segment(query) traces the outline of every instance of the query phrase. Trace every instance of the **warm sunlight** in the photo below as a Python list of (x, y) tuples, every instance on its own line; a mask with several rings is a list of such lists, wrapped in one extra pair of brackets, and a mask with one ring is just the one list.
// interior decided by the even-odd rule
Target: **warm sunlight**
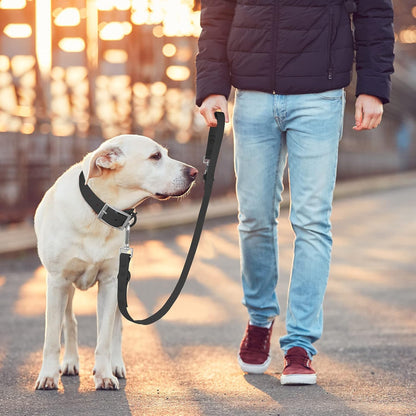
[(165, 44), (162, 50), (163, 53), (166, 57), (170, 57), (174, 56), (177, 50), (176, 46), (170, 43), (166, 44)]
[(127, 62), (128, 58), (128, 55), (126, 51), (121, 49), (109, 49), (105, 51), (104, 52), (104, 56), (103, 56), (106, 61), (110, 63), (118, 64)]
[(4, 32), (8, 37), (13, 38), (27, 38), (31, 36), (32, 34), (32, 29), (30, 25), (26, 24), (9, 24), (4, 28)]
[(139, 25), (147, 24), (152, 25), (163, 24), (163, 34), (168, 37), (181, 36), (191, 36), (198, 37), (201, 30), (199, 23), (200, 15), (200, 11), (193, 11), (193, 0), (148, 0), (150, 1), (132, 0), (132, 12), (131, 19), (134, 24)]
[[(202, 125), (200, 121), (194, 121), (200, 116), (192, 111), (194, 102), (191, 80), (197, 41), (201, 29), (199, 23), (200, 16), (199, 5), (193, 0), (84, 0), (80, 1), (24, 0), (0, 0), (0, 9), (9, 9), (3, 30), (5, 50), (0, 57), (0, 76), (5, 84), (0, 95), (2, 99), (0, 123), (0, 131), (12, 131), (30, 134), (35, 131), (38, 116), (46, 111), (50, 120), (42, 124), (41, 130), (59, 136), (68, 136), (74, 134), (87, 135), (91, 126), (93, 113), (105, 137), (129, 132), (134, 125), (152, 128), (161, 121), (165, 112), (172, 130), (171, 137), (181, 142), (188, 141)], [(88, 77), (73, 88), (68, 85), (67, 75), (73, 66), (83, 66), (88, 72)], [(37, 65), (28, 69), (22, 60), (13, 59), (16, 52), (29, 58), (35, 58)], [(121, 76), (131, 80), (121, 88), (117, 87)], [(143, 84), (147, 94), (135, 95), (140, 88), (135, 84)], [(19, 84), (23, 85), (17, 97), (15, 86)], [(60, 69), (63, 74), (58, 80), (54, 78)], [(190, 112), (191, 116), (184, 114), (184, 110)], [(15, 79), (17, 73), (23, 79)]]
[(21, 316), (30, 316), (43, 315), (45, 311), (46, 274), (46, 270), (40, 266), (34, 272), (32, 277), (20, 287), (18, 299), (16, 301), (14, 308), (15, 313)]
[(83, 39), (79, 37), (74, 37), (76, 38), (64, 38), (60, 40), (58, 44), (61, 49), (66, 52), (80, 52), (84, 50), (85, 48), (85, 43)]
[(101, 40), (108, 41), (112, 40), (113, 41), (121, 40), (122, 39), (131, 32), (132, 28), (130, 23), (126, 22), (112, 22), (106, 23), (100, 28), (99, 36)]
[(170, 66), (166, 69), (166, 73), (169, 78), (175, 81), (182, 81), (187, 80), (190, 76), (190, 71), (188, 67), (184, 66)]
[(122, 10), (127, 10), (130, 8), (131, 4), (131, 0), (98, 0), (97, 3), (97, 8), (100, 10), (104, 11), (108, 11), (113, 9)]
[(57, 16), (54, 21), (55, 25), (60, 26), (77, 26), (80, 22), (81, 20), (80, 13), (78, 9), (74, 7), (68, 7), (68, 8), (61, 10)]
[(401, 43), (405, 43), (410, 44), (416, 43), (416, 26), (411, 26), (406, 29), (399, 32), (399, 39)]
[[(89, 60), (93, 63), (96, 62), (97, 38), (101, 41), (119, 41), (132, 33), (133, 25), (154, 25), (153, 32), (155, 37), (199, 36), (200, 30), (199, 21), (200, 11), (193, 11), (193, 0), (150, 0), (146, 1), (128, 0), (97, 0), (87, 2), (86, 8), (81, 10), (75, 7), (58, 8), (52, 11), (51, 0), (37, 0), (35, 4), (36, 10), (36, 53), (41, 73), (45, 78), (50, 71), (52, 64), (52, 50), (51, 46), (52, 34), (51, 25), (63, 28), (78, 27), (86, 16), (87, 39), (75, 38), (68, 36), (57, 40), (61, 49), (66, 52), (79, 52), (87, 50)], [(3, 30), (5, 34), (12, 38), (22, 38), (31, 37), (32, 29), (29, 24), (11, 23)], [(130, 21), (98, 21), (98, 11), (111, 11), (112, 10), (129, 11)], [(20, 9), (26, 7), (26, 0), (1, 0), (0, 8), (11, 9)], [(168, 76), (172, 79), (181, 81), (189, 78), (188, 70), (174, 67), (169, 70)], [(122, 63), (127, 61), (125, 54), (108, 52), (105, 59), (111, 63)], [(175, 56), (176, 46), (172, 43), (168, 43), (163, 50), (163, 54), (167, 57)]]
[(157, 96), (162, 96), (166, 93), (167, 89), (166, 84), (162, 82), (155, 82), (150, 88), (152, 95)]
[(37, 0), (36, 3), (36, 55), (41, 75), (46, 80), (49, 76), (52, 63), (51, 32), (51, 0)]
[(22, 9), (26, 7), (26, 0), (1, 0), (0, 3), (0, 8), (3, 9)]
[(9, 70), (10, 66), (9, 58), (8, 57), (4, 55), (0, 55), (0, 72), (5, 72)]

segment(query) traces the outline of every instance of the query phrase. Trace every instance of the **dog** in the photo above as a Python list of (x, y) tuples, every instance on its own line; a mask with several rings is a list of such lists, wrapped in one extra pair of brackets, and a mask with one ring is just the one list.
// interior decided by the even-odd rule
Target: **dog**
[[(95, 151), (86, 155), (82, 162), (75, 164), (65, 172), (45, 194), (35, 213), (35, 230), (38, 242), (38, 254), (47, 272), (46, 317), (42, 367), (36, 383), (35, 389), (58, 389), (59, 375), (78, 375), (79, 365), (77, 330), (77, 322), (72, 309), (72, 304), (75, 288), (86, 290), (98, 282), (97, 321), (97, 343), (95, 353), (94, 381), (96, 389), (119, 390), (119, 378), (125, 378), (126, 372), (121, 349), (122, 320), (117, 305), (117, 281), (119, 248), (123, 245), (124, 235), (122, 231), (102, 222), (80, 193), (79, 177), (83, 178), (94, 194), (108, 205), (120, 211), (134, 208), (147, 198), (165, 199), (186, 195), (194, 183), (198, 172), (195, 168), (169, 157), (167, 150), (148, 137), (136, 135), (121, 135), (106, 141)], [(59, 364), (61, 330), (63, 326), (65, 349), (62, 365)]]

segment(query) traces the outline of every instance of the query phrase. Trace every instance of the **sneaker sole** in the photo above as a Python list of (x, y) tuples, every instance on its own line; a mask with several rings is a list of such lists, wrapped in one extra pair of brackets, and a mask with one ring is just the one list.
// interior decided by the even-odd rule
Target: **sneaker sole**
[(269, 366), (271, 361), (271, 357), (269, 356), (265, 362), (261, 364), (251, 364), (245, 363), (241, 358), (239, 354), (238, 356), (238, 362), (240, 366), (241, 369), (245, 372), (251, 374), (262, 374), (267, 370)]
[(316, 374), (291, 374), (289, 375), (282, 375), (280, 381), (282, 385), (311, 385), (316, 384), (316, 378), (317, 380)]

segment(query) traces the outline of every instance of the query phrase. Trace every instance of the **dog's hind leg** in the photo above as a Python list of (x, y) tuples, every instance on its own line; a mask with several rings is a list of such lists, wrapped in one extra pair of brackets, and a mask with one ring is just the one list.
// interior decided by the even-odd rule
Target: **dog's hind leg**
[(70, 285), (68, 289), (68, 298), (67, 305), (65, 310), (63, 327), (65, 346), (65, 351), (62, 364), (61, 365), (61, 371), (62, 375), (78, 375), (79, 373), (78, 337), (77, 321), (73, 312), (72, 305), (75, 289), (73, 285)]
[(118, 307), (115, 312), (115, 317), (113, 333), (112, 340), (112, 350), (111, 357), (112, 371), (115, 376), (119, 378), (126, 378), (126, 371), (124, 363), (122, 356), (122, 351), (121, 347), (122, 341), (122, 317)]
[(59, 374), (60, 338), (64, 313), (66, 307), (68, 296), (68, 282), (58, 277), (53, 277), (48, 272), (47, 281), (46, 310), (45, 337), (43, 353), (43, 361), (41, 370), (36, 383), (36, 389), (58, 389)]

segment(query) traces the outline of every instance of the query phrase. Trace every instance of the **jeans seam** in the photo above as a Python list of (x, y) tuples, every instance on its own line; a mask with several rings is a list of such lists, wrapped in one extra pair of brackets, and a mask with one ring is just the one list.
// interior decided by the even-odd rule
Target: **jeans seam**
[(339, 136), (339, 140), (337, 141), (341, 141), (343, 134), (343, 127), (345, 108), (345, 95), (346, 93), (344, 89), (343, 89), (342, 93), (341, 102), (341, 106), (342, 106), (340, 114), (340, 125)]
[[(275, 175), (273, 190), (273, 195), (272, 218), (275, 218), (276, 208), (277, 208), (277, 218), (279, 222), (280, 216), (280, 199), (277, 207), (276, 206), (277, 190), (277, 186), (279, 179), (279, 174), (280, 170), (279, 168), (280, 162), (283, 146), (283, 133), (281, 136), (279, 150), (277, 157), (277, 161)], [(278, 233), (277, 229), (278, 225), (274, 225), (273, 232), (273, 236), (276, 236), (275, 242), (273, 245), (273, 251), (275, 268), (274, 271), (275, 275), (273, 278), (277, 286), (278, 278)]]

